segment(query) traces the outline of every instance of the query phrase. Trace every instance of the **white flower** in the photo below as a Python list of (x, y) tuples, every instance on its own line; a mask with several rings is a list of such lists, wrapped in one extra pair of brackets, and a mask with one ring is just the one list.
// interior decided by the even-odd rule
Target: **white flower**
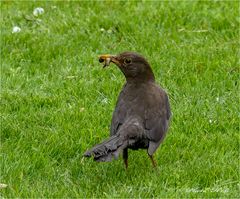
[(110, 34), (113, 32), (110, 28), (108, 31), (107, 29), (107, 33)]
[(210, 118), (209, 121), (210, 124), (213, 122)]
[(33, 12), (34, 17), (35, 16), (42, 15), (44, 13), (44, 9), (40, 7), (36, 8), (35, 8)]
[(102, 101), (103, 104), (107, 104), (108, 103), (108, 99), (106, 98), (105, 97)]
[(106, 30), (103, 28), (101, 28), (100, 31), (103, 32)]
[(83, 107), (82, 107), (80, 108), (80, 112), (82, 112), (86, 109)]
[(21, 28), (17, 26), (14, 26), (12, 30), (12, 33), (17, 33), (21, 31)]
[(5, 188), (9, 185), (1, 183), (0, 184), (0, 189)]
[(219, 102), (219, 97), (218, 98), (217, 96), (216, 101)]

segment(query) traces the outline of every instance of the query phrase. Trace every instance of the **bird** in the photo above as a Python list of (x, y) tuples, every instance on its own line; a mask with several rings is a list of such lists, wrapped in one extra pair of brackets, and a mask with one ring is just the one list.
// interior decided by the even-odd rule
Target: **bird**
[(116, 65), (121, 70), (125, 77), (126, 81), (118, 97), (115, 109), (113, 112), (110, 130), (110, 137), (88, 150), (83, 154), (85, 157), (89, 157), (93, 156), (93, 159), (98, 162), (107, 162), (113, 159), (118, 159), (119, 155), (122, 154), (124, 163), (126, 170), (128, 167), (128, 150), (146, 149), (148, 155), (151, 161), (153, 167), (158, 167), (153, 156), (160, 144), (164, 139), (168, 131), (171, 116), (171, 112), (169, 98), (166, 91), (164, 90), (156, 83), (153, 71), (148, 61), (141, 55), (139, 53), (127, 51), (117, 55), (105, 54), (99, 56), (99, 62), (104, 64), (103, 67), (104, 68), (112, 63)]

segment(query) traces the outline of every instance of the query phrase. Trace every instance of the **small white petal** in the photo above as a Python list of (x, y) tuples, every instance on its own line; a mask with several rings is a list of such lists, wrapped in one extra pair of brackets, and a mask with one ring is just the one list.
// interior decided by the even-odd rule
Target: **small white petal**
[(210, 125), (212, 122), (211, 118), (209, 121)]
[(14, 26), (12, 30), (12, 33), (17, 33), (21, 31), (21, 28), (17, 26)]
[(108, 103), (108, 99), (106, 98), (105, 97), (102, 101), (103, 104), (107, 104)]
[(113, 33), (112, 32), (112, 30), (110, 29), (106, 32), (109, 34)]
[(101, 28), (100, 31), (103, 32), (106, 30), (103, 28)]
[(35, 16), (42, 15), (44, 13), (44, 9), (40, 7), (36, 8), (35, 8), (33, 12), (34, 17)]
[(77, 77), (78, 76), (66, 76), (67, 79), (73, 79)]
[(217, 96), (216, 101), (219, 102), (219, 97), (218, 98)]
[(5, 188), (9, 185), (1, 183), (0, 184), (0, 189)]

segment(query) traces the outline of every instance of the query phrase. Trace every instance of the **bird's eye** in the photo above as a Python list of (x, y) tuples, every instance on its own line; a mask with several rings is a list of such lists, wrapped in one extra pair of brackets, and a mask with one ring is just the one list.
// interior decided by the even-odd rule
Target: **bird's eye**
[(125, 64), (130, 64), (132, 62), (131, 58), (125, 58), (124, 61)]

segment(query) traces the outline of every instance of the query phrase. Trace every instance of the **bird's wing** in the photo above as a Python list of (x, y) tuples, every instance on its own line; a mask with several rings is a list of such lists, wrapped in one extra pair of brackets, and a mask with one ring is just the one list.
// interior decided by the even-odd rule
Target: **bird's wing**
[(145, 109), (145, 129), (147, 130), (147, 134), (149, 141), (148, 155), (152, 155), (154, 153), (159, 146), (161, 142), (164, 138), (168, 129), (169, 121), (171, 114), (169, 102), (167, 94), (161, 89), (157, 87), (155, 87), (153, 92), (148, 101), (147, 106)]
[(122, 96), (124, 95), (124, 91), (122, 90), (120, 93), (115, 109), (113, 113), (112, 121), (111, 123), (110, 136), (115, 135), (119, 129), (122, 124), (123, 124), (126, 117), (127, 111), (127, 104), (124, 99), (126, 99)]

